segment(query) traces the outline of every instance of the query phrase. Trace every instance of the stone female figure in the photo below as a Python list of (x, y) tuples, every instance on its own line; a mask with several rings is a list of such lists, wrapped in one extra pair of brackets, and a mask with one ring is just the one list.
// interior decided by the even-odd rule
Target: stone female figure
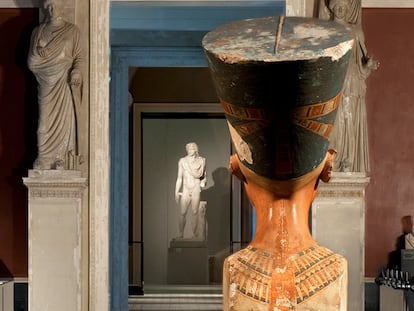
[(38, 146), (38, 156), (34, 164), (34, 169), (73, 169), (74, 158), (77, 154), (77, 134), (76, 107), (81, 101), (80, 89), (82, 81), (82, 71), (83, 61), (80, 40), (80, 33), (78, 27), (62, 19), (61, 13), (63, 8), (61, 3), (50, 0), (44, 0), (44, 7), (47, 12), (47, 19), (35, 29), (32, 34), (31, 43), (28, 58), (28, 66), (35, 76), (38, 84), (39, 123), (37, 132)]
[(366, 80), (372, 69), (376, 69), (378, 65), (368, 54), (364, 41), (364, 36), (361, 24), (361, 0), (327, 0), (327, 7), (330, 13), (330, 18), (349, 27), (352, 31), (354, 36), (355, 42), (352, 52), (352, 57), (349, 63), (347, 75), (345, 80), (341, 104), (338, 108), (336, 125), (331, 136), (331, 147), (337, 150), (334, 166), (334, 171), (363, 172), (368, 172), (370, 168), (369, 163), (368, 135), (367, 128), (367, 117), (365, 100), (366, 90)]

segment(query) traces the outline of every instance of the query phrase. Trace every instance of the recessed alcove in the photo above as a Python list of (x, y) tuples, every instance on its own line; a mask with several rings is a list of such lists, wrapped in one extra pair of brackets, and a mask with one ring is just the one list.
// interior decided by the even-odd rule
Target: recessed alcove
[[(113, 209), (110, 221), (115, 224), (124, 223), (130, 226), (113, 226), (118, 229), (111, 233), (112, 247), (111, 251), (113, 260), (118, 260), (123, 263), (112, 272), (128, 275), (135, 293), (148, 293), (151, 286), (142, 287), (146, 279), (144, 262), (138, 260), (138, 264), (131, 264), (138, 257), (143, 257), (145, 238), (141, 239), (142, 229), (138, 224), (142, 224), (141, 212), (135, 213), (133, 207), (137, 200), (141, 203), (143, 187), (132, 180), (137, 178), (133, 164), (136, 160), (137, 154), (134, 150), (134, 130), (137, 110), (147, 116), (156, 113), (163, 118), (168, 114), (174, 113), (185, 114), (187, 118), (221, 118), (225, 122), (216, 97), (201, 44), (201, 40), (205, 33), (219, 25), (234, 20), (273, 15), (284, 14), (285, 1), (232, 1), (228, 2), (214, 1), (150, 1), (152, 2), (111, 3), (111, 91), (110, 114), (111, 166), (111, 205)], [(240, 189), (232, 183), (232, 198), (231, 221), (228, 225), (229, 235), (233, 238), (229, 241), (230, 247), (240, 248), (240, 243), (251, 238), (251, 217), (242, 213), (235, 214), (242, 204), (246, 204), (240, 197)], [(187, 291), (199, 291), (199, 286), (180, 286)], [(135, 259), (129, 258), (130, 265), (125, 264), (132, 247)], [(138, 235), (138, 242), (128, 249), (125, 241), (135, 242)], [(213, 291), (221, 293), (220, 283)], [(162, 291), (168, 291), (172, 288), (162, 287)], [(126, 284), (117, 284), (123, 288)], [(138, 156), (142, 156), (141, 149)], [(140, 174), (138, 180), (143, 179)], [(207, 287), (208, 292), (212, 287)]]

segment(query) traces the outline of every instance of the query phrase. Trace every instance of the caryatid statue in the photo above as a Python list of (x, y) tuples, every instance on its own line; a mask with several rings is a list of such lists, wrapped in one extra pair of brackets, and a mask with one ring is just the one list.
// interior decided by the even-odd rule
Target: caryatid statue
[(81, 93), (82, 75), (84, 63), (80, 39), (80, 32), (77, 26), (62, 19), (63, 1), (44, 0), (43, 5), (47, 13), (45, 21), (33, 30), (28, 58), (28, 65), (38, 81), (38, 94), (39, 118), (37, 134), (38, 146), (38, 155), (34, 165), (34, 169), (73, 169), (76, 156), (78, 155), (78, 139), (76, 110), (81, 103)]
[(309, 207), (317, 193), (319, 180), (328, 181), (332, 168), (332, 161), (335, 151), (328, 149), (337, 109), (354, 40), (349, 29), (335, 22), (316, 19), (282, 16), (257, 18), (233, 22), (209, 32), (202, 40), (217, 93), (223, 108), (236, 152), (231, 158), (230, 165), (232, 173), (242, 181), (247, 194), (256, 211), (256, 232), (253, 240), (246, 248), (228, 257), (224, 263), (223, 278), (223, 311), (296, 311), (347, 310), (347, 262), (342, 256), (316, 244), (309, 231), (308, 222)]
[(356, 44), (354, 44), (342, 95), (341, 104), (338, 109), (336, 124), (332, 134), (330, 146), (337, 151), (334, 163), (334, 171), (353, 172), (370, 172), (366, 103), (365, 99), (366, 95), (366, 81), (372, 70), (378, 68), (378, 62), (371, 57), (368, 52), (365, 43), (364, 35), (361, 23), (361, 0), (326, 0), (326, 9), (329, 13), (330, 19), (347, 26), (351, 29)]

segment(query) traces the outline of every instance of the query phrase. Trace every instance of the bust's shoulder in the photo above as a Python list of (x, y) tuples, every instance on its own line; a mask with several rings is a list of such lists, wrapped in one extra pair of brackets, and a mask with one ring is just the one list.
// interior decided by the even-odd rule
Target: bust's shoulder
[(78, 34), (79, 32), (80, 34), (80, 31), (79, 27), (75, 24), (71, 22), (64, 20), (64, 28), (68, 30)]

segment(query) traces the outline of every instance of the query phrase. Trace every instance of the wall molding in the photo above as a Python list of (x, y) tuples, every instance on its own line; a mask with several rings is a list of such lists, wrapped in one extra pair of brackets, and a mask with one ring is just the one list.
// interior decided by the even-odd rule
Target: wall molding
[[(362, 0), (362, 7), (369, 8), (414, 8), (414, 0)], [(204, 0), (200, 1), (188, 0), (164, 0), (158, 2), (169, 3), (175, 3), (177, 4), (189, 2), (195, 2), (203, 4), (214, 3), (218, 3), (222, 2), (227, 4), (230, 3), (248, 3), (253, 1), (243, 0), (229, 0), (225, 1), (221, 0)], [(287, 3), (293, 5), (299, 5), (300, 7), (295, 9), (303, 10), (307, 2), (304, 0), (286, 0)], [(148, 0), (114, 0), (110, 3), (126, 3), (148, 3)]]
[[(414, 0), (362, 0), (362, 7), (365, 8), (414, 8)], [(16, 0), (0, 0), (0, 8), (32, 8), (41, 6), (41, 0), (31, 0), (21, 1), (16, 4)], [(176, 2), (177, 4), (181, 3), (192, 2), (198, 2), (206, 4), (207, 3), (216, 3), (225, 2), (222, 0), (210, 0), (206, 1), (182, 0), (179, 1), (175, 0), (166, 0), (158, 2), (164, 2), (171, 3)], [(114, 1), (110, 1), (110, 3), (127, 4), (140, 3), (144, 3), (149, 1), (147, 0), (118, 0)], [(228, 0), (224, 3), (242, 3), (244, 2), (248, 3), (249, 1), (232, 0)]]
[(12, 0), (0, 0), (0, 8), (36, 8), (41, 6), (41, 0), (24, 0), (20, 1)]
[(414, 0), (362, 0), (362, 7), (365, 8), (414, 8)]

